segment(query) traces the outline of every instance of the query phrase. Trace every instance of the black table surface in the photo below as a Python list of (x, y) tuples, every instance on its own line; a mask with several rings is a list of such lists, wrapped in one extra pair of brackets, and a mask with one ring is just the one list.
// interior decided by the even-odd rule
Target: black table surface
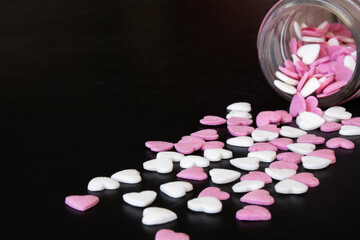
[[(360, 164), (359, 137), (347, 137), (357, 144), (354, 150), (336, 149), (337, 162), (323, 170), (312, 171), (321, 184), (302, 195), (282, 195), (275, 192), (272, 184), (265, 186), (275, 198), (275, 204), (268, 208), (272, 214), (271, 222), (243, 222), (236, 220), (235, 213), (245, 205), (239, 201), (242, 194), (234, 194), (231, 189), (232, 184), (217, 185), (208, 180), (201, 182), (193, 182), (194, 190), (181, 199), (171, 199), (159, 191), (159, 184), (180, 179), (175, 176), (181, 167), (175, 162), (174, 173), (160, 174), (143, 170), (142, 163), (156, 156), (143, 145), (148, 139), (176, 142), (183, 136), (207, 127), (200, 125), (199, 120), (206, 115), (226, 116), (226, 106), (233, 102), (246, 101), (252, 104), (252, 116), (263, 110), (288, 109), (289, 103), (276, 94), (268, 85), (259, 67), (256, 44), (257, 33), (263, 18), (276, 0), (235, 1), (231, 0), (201, 0), (197, 1), (153, 0), (65, 1), (61, 0), (33, 1), (1, 0), (0, 5), (0, 70), (1, 149), (2, 216), (1, 233), (3, 239), (45, 238), (51, 239), (153, 239), (159, 229), (168, 228), (189, 234), (192, 239), (360, 239), (360, 207), (359, 200)], [(132, 207), (122, 201), (123, 193), (148, 189), (157, 191), (158, 196), (152, 206), (166, 207), (177, 213), (178, 219), (171, 223), (155, 226), (145, 226), (141, 222), (143, 208)], [(223, 212), (213, 215), (192, 212), (186, 208), (187, 200), (195, 197), (205, 186), (216, 186), (231, 193), (231, 198), (223, 202)], [(127, 168), (135, 168), (142, 172), (143, 181), (138, 185), (122, 184), (117, 191), (87, 192), (87, 184), (93, 177), (106, 176)], [(67, 195), (94, 194), (100, 198), (100, 204), (85, 212), (79, 212), (65, 205), (64, 200)], [(360, 116), (359, 98), (342, 105), (356, 116)], [(217, 128), (222, 142), (231, 137), (224, 125)], [(226, 146), (236, 157), (245, 156), (248, 150)], [(212, 163), (210, 168), (221, 167), (234, 169), (226, 159), (218, 163)], [(328, 138), (339, 134), (310, 131)], [(269, 165), (262, 163), (260, 171)]]

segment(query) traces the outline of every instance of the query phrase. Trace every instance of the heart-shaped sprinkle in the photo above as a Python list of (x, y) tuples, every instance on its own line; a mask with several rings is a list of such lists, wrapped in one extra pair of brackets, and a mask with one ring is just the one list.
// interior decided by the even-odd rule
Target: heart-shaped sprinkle
[(226, 200), (230, 198), (230, 194), (226, 192), (220, 190), (220, 188), (216, 187), (207, 187), (200, 192), (198, 196), (199, 198), (202, 197), (214, 197), (220, 200)]
[(177, 219), (177, 215), (173, 212), (170, 210), (164, 208), (156, 207), (148, 207), (143, 210), (143, 214), (142, 223), (145, 225), (157, 225), (167, 223), (173, 221)]
[(335, 106), (327, 109), (324, 113), (327, 116), (331, 118), (340, 119), (340, 120), (349, 119), (353, 116), (352, 115), (349, 111), (348, 113), (345, 108), (340, 106)]
[(267, 151), (265, 150), (274, 151), (278, 151), (278, 148), (276, 146), (269, 143), (257, 143), (253, 144), (253, 145), (249, 147), (248, 151), (250, 152), (259, 151)]
[(327, 159), (328, 158), (324, 158), (313, 156), (303, 156), (302, 159), (302, 164), (305, 169), (316, 170), (322, 169), (327, 167), (328, 166), (332, 163), (331, 160)]
[(250, 180), (256, 180), (261, 181), (267, 184), (272, 183), (272, 178), (270, 176), (263, 172), (259, 171), (252, 171), (247, 174), (242, 176), (241, 179), (241, 181)]
[(180, 233), (172, 231), (174, 230), (166, 229), (162, 229), (158, 231), (155, 236), (155, 240), (190, 240), (190, 236), (184, 233)]
[(235, 102), (237, 103), (233, 103), (227, 106), (227, 110), (232, 111), (237, 111), (250, 112), (251, 110), (251, 104), (247, 102)]
[(204, 116), (203, 119), (200, 120), (200, 122), (202, 125), (215, 126), (221, 125), (226, 123), (227, 120), (223, 118), (218, 116), (208, 115), (206, 116)]
[(329, 149), (321, 149), (319, 150), (315, 150), (315, 151), (308, 154), (306, 155), (309, 156), (313, 156), (325, 158), (329, 159), (332, 163), (335, 163), (336, 161), (335, 152), (333, 150)]
[(222, 159), (227, 159), (232, 158), (233, 154), (232, 151), (226, 149), (218, 148), (213, 148), (211, 149), (206, 149), (204, 152), (204, 157), (207, 159), (212, 162), (216, 162), (221, 160)]
[(308, 186), (298, 181), (291, 179), (285, 179), (283, 180), (282, 180), (275, 185), (275, 191), (282, 194), (301, 194), (307, 192), (308, 188)]
[(318, 115), (314, 113), (305, 111), (298, 115), (296, 119), (296, 123), (299, 127), (301, 129), (307, 131), (314, 130), (318, 128), (323, 124), (325, 123), (325, 119)]
[(254, 144), (254, 140), (250, 137), (248, 136), (241, 136), (237, 137), (229, 138), (226, 142), (226, 144), (233, 146), (240, 147), (249, 147), (253, 145)]
[(307, 134), (307, 132), (300, 129), (288, 126), (282, 126), (281, 128), (280, 135), (285, 137), (292, 138), (297, 138), (303, 135)]
[(246, 203), (260, 205), (264, 205), (266, 206), (271, 205), (274, 203), (274, 199), (267, 190), (262, 189), (258, 189), (247, 193), (242, 197), (241, 197), (240, 201)]
[(355, 118), (345, 119), (340, 122), (344, 125), (350, 125), (359, 126), (360, 128), (360, 117), (353, 117)]
[(127, 193), (123, 195), (123, 200), (127, 203), (133, 206), (138, 207), (145, 207), (153, 203), (157, 196), (157, 194), (155, 191), (147, 190), (147, 191)]
[(282, 150), (286, 150), (284, 151), (288, 150), (287, 145), (288, 145), (293, 143), (293, 140), (289, 138), (276, 138), (278, 139), (271, 140), (269, 143), (273, 145), (279, 149)]
[(165, 152), (161, 152), (157, 153), (156, 158), (166, 158), (170, 159), (174, 162), (180, 162), (183, 157), (185, 157), (184, 154), (182, 154), (177, 152), (171, 151), (163, 151)]
[(236, 193), (247, 192), (259, 189), (263, 187), (264, 187), (265, 183), (263, 181), (257, 180), (244, 180), (232, 186), (232, 190)]
[(207, 149), (220, 148), (224, 148), (225, 144), (223, 142), (219, 141), (209, 141), (207, 142), (206, 142), (202, 145), (201, 150), (205, 151)]
[(250, 134), (254, 131), (254, 128), (250, 126), (239, 126), (235, 125), (233, 126), (229, 125), (227, 126), (229, 133), (233, 136), (246, 136)]
[(308, 65), (312, 64), (318, 57), (320, 52), (320, 44), (307, 44), (298, 48), (297, 53), (297, 54), (301, 59), (302, 57), (302, 62)]
[(201, 181), (207, 179), (208, 177), (206, 173), (205, 173), (203, 168), (202, 167), (198, 167), (194, 166), (183, 170), (179, 172), (176, 176), (180, 178), (186, 179), (193, 180)]
[(308, 143), (292, 143), (294, 144), (290, 144), (287, 146), (290, 151), (297, 153), (304, 155), (308, 154), (314, 151), (316, 147), (314, 144)]
[(230, 111), (226, 116), (226, 119), (228, 119), (232, 117), (238, 117), (251, 119), (252, 117), (252, 116), (249, 112), (241, 111), (234, 110)]
[(282, 114), (278, 112), (272, 111), (263, 111), (259, 113), (256, 118), (256, 125), (259, 127), (271, 124), (273, 123), (276, 124), (280, 123), (280, 122), (282, 118)]
[(298, 153), (290, 152), (283, 152), (285, 153), (281, 153), (277, 155), (277, 159), (280, 161), (284, 161), (293, 163), (297, 164), (301, 162), (301, 158), (303, 155)]
[(346, 125), (342, 126), (339, 132), (340, 135), (347, 136), (353, 136), (360, 135), (360, 128), (359, 126), (349, 125)]
[(112, 177), (111, 178), (116, 180), (117, 181), (123, 183), (131, 184), (135, 184), (141, 182), (142, 179), (138, 170), (134, 169), (127, 169), (125, 170), (119, 171), (110, 176)]
[(259, 168), (259, 164), (260, 160), (258, 158), (252, 157), (243, 157), (241, 158), (235, 158), (230, 160), (230, 163), (234, 166), (240, 169), (248, 171), (256, 170)]
[(244, 207), (244, 208), (237, 211), (236, 214), (236, 219), (243, 221), (267, 221), (271, 219), (271, 213), (265, 208), (261, 206), (251, 205), (247, 206)]
[(232, 125), (248, 126), (252, 124), (254, 122), (250, 119), (246, 118), (234, 117), (230, 117), (227, 121), (227, 125), (231, 125), (234, 126)]
[(212, 129), (203, 129), (205, 130), (200, 130), (190, 134), (192, 136), (200, 137), (201, 138), (207, 141), (212, 140), (216, 140), (220, 137), (219, 136), (216, 130)]
[(276, 110), (278, 111), (274, 111), (281, 114), (281, 119), (280, 123), (282, 124), (286, 124), (292, 122), (292, 120), (293, 118), (291, 114), (284, 110)]
[(199, 143), (193, 143), (181, 142), (183, 143), (178, 143), (174, 144), (176, 151), (182, 154), (191, 154), (201, 148), (203, 145)]
[(269, 168), (286, 169), (292, 169), (296, 171), (298, 169), (298, 165), (294, 163), (285, 161), (274, 161), (276, 162), (272, 162), (269, 166)]
[(187, 202), (187, 205), (190, 210), (197, 212), (205, 212), (203, 213), (213, 214), (221, 212), (222, 208), (222, 204), (221, 202), (218, 198), (209, 196), (210, 197), (201, 197), (192, 199)]
[(120, 187), (120, 183), (117, 181), (108, 177), (95, 177), (89, 181), (87, 188), (90, 191), (101, 191), (105, 189), (110, 190), (118, 189)]
[(173, 143), (162, 141), (147, 141), (145, 144), (145, 146), (155, 152), (167, 151), (172, 149), (174, 145)]
[(171, 159), (165, 158), (158, 158), (160, 159), (155, 159), (149, 160), (143, 163), (143, 167), (144, 169), (150, 171), (154, 171), (163, 174), (170, 173), (173, 169), (173, 163)]
[(241, 173), (233, 170), (227, 169), (217, 168), (215, 168), (209, 171), (209, 172), (211, 179), (215, 184), (226, 184), (234, 181), (240, 178)]
[(277, 125), (271, 124), (267, 125), (266, 125), (256, 128), (257, 130), (270, 131), (268, 132), (280, 133), (280, 128), (277, 127)]
[(342, 125), (340, 123), (334, 122), (325, 122), (325, 123), (321, 125), (320, 130), (323, 132), (332, 132), (340, 130)]
[(296, 174), (289, 179), (291, 179), (295, 180), (304, 184), (308, 186), (309, 187), (315, 187), (319, 185), (320, 184), (318, 179), (311, 173), (305, 172), (300, 173)]
[(348, 139), (337, 137), (334, 138), (330, 139), (326, 142), (326, 146), (329, 148), (339, 148), (350, 149), (354, 149), (355, 147), (354, 143)]
[(187, 192), (194, 190), (192, 184), (182, 181), (175, 181), (173, 182), (168, 182), (161, 185), (160, 186), (160, 190), (164, 193), (170, 197), (175, 198), (179, 198), (185, 196)]
[(307, 106), (305, 98), (299, 93), (297, 93), (299, 92), (295, 93), (290, 104), (290, 106), (289, 113), (294, 117), (295, 117), (299, 114), (304, 111), (306, 111)]
[(306, 134), (301, 136), (297, 139), (297, 143), (311, 143), (317, 145), (317, 144), (321, 144), (325, 143), (325, 138), (318, 136), (317, 136), (313, 134)]
[(257, 151), (255, 152), (249, 152), (247, 156), (249, 157), (253, 157), (257, 158), (262, 162), (266, 162), (268, 163), (274, 161), (276, 157), (276, 152), (274, 151)]
[(98, 204), (99, 200), (100, 199), (96, 196), (90, 195), (70, 195), (72, 196), (67, 196), (65, 199), (65, 204), (76, 210), (81, 211), (85, 211), (89, 209)]
[(285, 169), (269, 168), (265, 168), (265, 173), (269, 175), (271, 177), (276, 180), (282, 180), (290, 177), (296, 174), (296, 170), (290, 169)]
[(318, 100), (317, 98), (313, 96), (310, 96), (305, 99), (306, 101), (306, 111), (314, 113), (320, 116), (322, 116), (323, 112), (322, 111), (318, 106)]
[(278, 138), (279, 134), (275, 132), (268, 131), (256, 129), (251, 133), (251, 137), (255, 140), (253, 141), (260, 142), (270, 141), (277, 138)]
[(317, 78), (313, 77), (311, 77), (311, 78), (307, 80), (300, 92), (300, 94), (304, 97), (306, 97), (313, 93), (319, 88), (320, 88), (321, 84)]
[[(201, 145), (205, 143), (205, 140), (200, 137), (196, 136), (184, 136), (177, 142), (180, 143), (190, 143), (196, 145), (202, 144)], [(200, 147), (197, 147), (197, 149), (200, 149)]]
[(185, 156), (182, 160), (181, 158), (180, 165), (180, 167), (183, 168), (190, 168), (195, 166), (200, 167), (207, 167), (210, 165), (210, 161), (207, 159), (203, 157), (194, 155), (187, 155), (189, 156)]

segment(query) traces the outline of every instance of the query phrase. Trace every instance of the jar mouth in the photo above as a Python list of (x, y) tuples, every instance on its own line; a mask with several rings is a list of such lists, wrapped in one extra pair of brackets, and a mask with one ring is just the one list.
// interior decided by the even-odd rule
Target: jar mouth
[[(292, 59), (289, 44), (291, 38), (296, 36), (293, 26), (295, 21), (301, 23), (306, 23), (310, 26), (317, 26), (325, 21), (332, 23), (337, 22), (342, 24), (350, 30), (355, 41), (356, 51), (359, 52), (360, 45), (359, 33), (354, 31), (360, 31), (354, 24), (352, 20), (349, 16), (345, 9), (333, 4), (334, 0), (326, 1), (315, 0), (311, 1), (296, 1), (282, 0), (277, 3), (269, 12), (264, 19), (261, 25), (258, 36), (258, 49), (260, 65), (269, 83), (274, 90), (286, 100), (291, 101), (293, 96), (278, 89), (273, 83), (276, 78), (275, 74), (279, 66), (283, 66), (284, 61), (288, 59)], [(318, 99), (320, 107), (327, 107), (340, 104), (347, 101), (360, 94), (357, 90), (360, 88), (359, 82), (359, 71), (360, 60), (356, 57), (356, 66), (351, 78), (346, 85), (337, 92), (329, 96)]]

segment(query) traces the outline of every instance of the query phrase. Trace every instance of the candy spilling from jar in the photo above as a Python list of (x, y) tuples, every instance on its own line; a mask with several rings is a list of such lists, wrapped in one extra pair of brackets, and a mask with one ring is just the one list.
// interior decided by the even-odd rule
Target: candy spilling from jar
[(324, 22), (317, 26), (308, 27), (305, 23), (300, 24), (295, 21), (293, 26), (296, 37), (291, 38), (289, 45), (292, 60), (288, 59), (284, 61), (284, 66), (279, 66), (278, 70), (275, 74), (277, 79), (274, 80), (274, 85), (282, 91), (291, 95), (295, 95), (299, 98), (305, 98), (309, 96), (313, 96), (317, 98), (324, 98), (336, 93), (350, 81), (356, 66), (357, 50), (351, 33), (342, 23), (332, 23)]

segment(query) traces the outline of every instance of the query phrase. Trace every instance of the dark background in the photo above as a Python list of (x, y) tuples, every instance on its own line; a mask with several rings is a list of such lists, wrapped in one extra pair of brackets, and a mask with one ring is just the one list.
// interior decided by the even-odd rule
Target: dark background
[[(289, 103), (281, 98), (269, 87), (259, 67), (256, 45), (257, 32), (263, 18), (276, 0), (254, 0), (250, 1), (216, 0), (183, 1), (171, 0), (66, 1), (62, 0), (31, 1), (1, 0), (0, 5), (0, 135), (3, 140), (0, 148), (3, 221), (0, 228), (3, 239), (45, 238), (55, 239), (153, 239), (157, 230), (167, 228), (186, 233), (193, 239), (360, 239), (359, 220), (360, 213), (359, 198), (359, 137), (349, 137), (357, 144), (355, 150), (336, 150), (337, 162), (326, 169), (312, 172), (320, 179), (320, 185), (299, 196), (283, 196), (273, 191), (273, 184), (266, 187), (275, 198), (275, 204), (269, 207), (273, 220), (266, 222), (241, 222), (235, 219), (235, 212), (244, 206), (239, 200), (242, 195), (231, 192), (232, 183), (219, 187), (231, 193), (231, 199), (225, 201), (223, 211), (215, 215), (192, 212), (186, 208), (186, 201), (196, 196), (205, 186), (214, 185), (211, 181), (193, 182), (194, 190), (182, 199), (171, 199), (159, 191), (159, 184), (177, 179), (174, 174), (180, 170), (176, 163), (174, 173), (164, 175), (143, 171), (143, 183), (135, 185), (122, 184), (119, 190), (94, 193), (101, 198), (97, 206), (85, 212), (78, 212), (65, 205), (64, 200), (67, 195), (87, 194), (87, 183), (95, 176), (108, 176), (122, 169), (133, 168), (141, 170), (144, 161), (156, 156), (143, 145), (148, 140), (178, 141), (181, 137), (203, 128), (198, 121), (207, 114), (225, 116), (227, 104), (245, 100), (252, 104), (254, 117), (261, 110), (288, 109)], [(150, 227), (141, 223), (142, 209), (129, 206), (122, 201), (122, 193), (154, 189), (160, 194), (153, 205), (170, 208), (178, 214), (178, 220), (168, 224)], [(343, 105), (356, 116), (360, 116), (357, 99)], [(225, 126), (217, 127), (222, 141), (230, 137)], [(234, 151), (234, 156), (246, 156), (246, 150), (227, 147)], [(211, 166), (232, 168), (227, 160)], [(325, 134), (313, 131), (328, 138), (338, 134)], [(262, 164), (262, 170), (268, 165)]]

